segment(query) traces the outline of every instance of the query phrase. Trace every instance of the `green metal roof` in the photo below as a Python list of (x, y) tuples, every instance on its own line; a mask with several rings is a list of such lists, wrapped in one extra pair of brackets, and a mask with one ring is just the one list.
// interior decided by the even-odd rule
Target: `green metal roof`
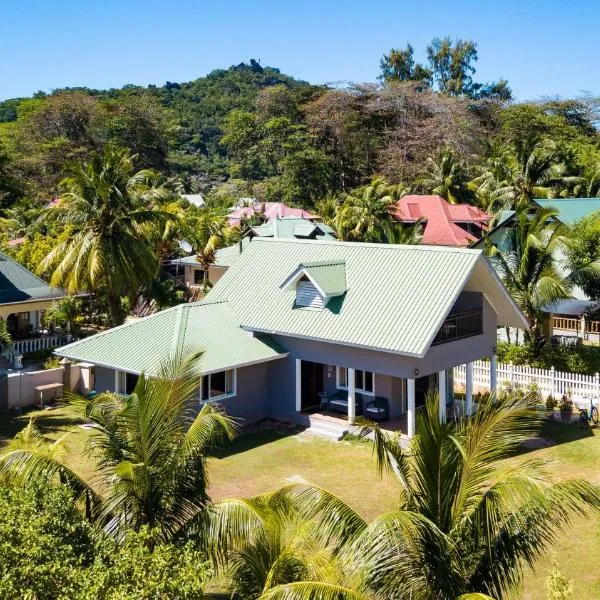
[(307, 238), (314, 235), (319, 239), (335, 239), (332, 228), (320, 223), (315, 223), (307, 219), (296, 217), (280, 217), (265, 224), (252, 227), (250, 231), (256, 236), (260, 237), (293, 238)]
[(345, 261), (321, 261), (317, 262), (307, 262), (300, 265), (292, 276), (285, 282), (284, 286), (301, 274), (306, 274), (313, 282), (321, 293), (326, 297), (331, 298), (343, 295), (347, 289), (346, 282)]
[(135, 373), (144, 373), (155, 376), (159, 374), (161, 365), (174, 356), (204, 351), (198, 363), (198, 373), (208, 373), (279, 358), (285, 355), (267, 336), (253, 336), (241, 329), (227, 303), (219, 302), (201, 302), (180, 305), (75, 342), (58, 349), (55, 354), (73, 359)]
[[(405, 246), (300, 240), (273, 240), (257, 238), (219, 281), (207, 296), (210, 301), (227, 300), (242, 326), (249, 330), (293, 336), (416, 356), (423, 356), (460, 293), (477, 267), (479, 285), (485, 284), (487, 292), (494, 294), (500, 324), (522, 327), (525, 321), (480, 250), (427, 246)], [(295, 289), (289, 286), (282, 289), (282, 284), (300, 267), (323, 262), (328, 264), (345, 263), (346, 295), (331, 299), (325, 308), (315, 311), (295, 307)]]
[(570, 225), (593, 212), (600, 211), (600, 198), (566, 198), (564, 199), (535, 200), (536, 203), (545, 208), (554, 208), (558, 210), (558, 217), (561, 222), (567, 225)]
[(63, 289), (50, 287), (47, 283), (32, 273), (23, 266), (4, 253), (0, 252), (0, 304), (7, 304), (21, 302), (58, 298), (68, 295)]

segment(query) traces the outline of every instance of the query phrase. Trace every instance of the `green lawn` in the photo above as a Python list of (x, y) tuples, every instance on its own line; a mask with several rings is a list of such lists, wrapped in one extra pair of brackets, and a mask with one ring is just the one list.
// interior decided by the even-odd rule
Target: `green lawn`
[[(228, 497), (250, 496), (273, 489), (294, 477), (300, 477), (327, 488), (340, 496), (368, 519), (393, 507), (397, 493), (396, 485), (390, 478), (378, 479), (369, 445), (349, 442), (334, 442), (290, 430), (280, 432), (270, 431), (247, 435), (235, 441), (210, 460), (211, 496), (216, 500)], [(600, 560), (600, 518), (588, 520), (582, 519), (562, 535), (556, 547), (538, 565), (535, 573), (527, 573), (522, 597), (531, 600), (546, 600), (545, 581), (554, 556), (575, 582), (575, 599), (588, 600), (600, 597), (600, 573), (596, 566)], [(583, 477), (600, 485), (600, 430), (581, 430), (577, 424), (548, 423), (541, 435), (554, 445), (529, 451), (545, 461), (548, 473), (552, 478)], [(29, 416), (34, 416), (47, 437), (54, 440), (69, 431), (68, 442), (76, 457), (75, 468), (84, 476), (93, 473), (93, 464), (82, 454), (89, 431), (71, 424), (68, 409), (60, 408), (48, 411), (34, 411), (22, 417), (0, 416), (0, 450), (5, 446), (9, 438), (24, 425)], [(508, 462), (519, 461), (524, 456), (516, 456)]]

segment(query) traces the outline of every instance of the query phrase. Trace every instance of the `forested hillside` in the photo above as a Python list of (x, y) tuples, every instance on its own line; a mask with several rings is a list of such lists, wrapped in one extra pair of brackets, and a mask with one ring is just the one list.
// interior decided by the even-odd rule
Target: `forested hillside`
[(528, 195), (596, 195), (600, 190), (600, 160), (599, 139), (595, 124), (598, 114), (597, 99), (589, 98), (513, 103), (507, 82), (478, 83), (474, 78), (477, 54), (475, 43), (437, 39), (428, 48), (428, 65), (414, 63), (412, 46), (392, 50), (382, 58), (380, 82), (334, 88), (311, 85), (251, 60), (184, 84), (167, 82), (164, 86), (128, 86), (112, 90), (66, 89), (0, 103), (0, 186), (3, 209), (24, 197), (29, 205), (58, 195), (58, 182), (67, 175), (72, 165), (86, 160), (109, 141), (135, 155), (135, 168), (155, 168), (179, 192), (199, 192), (227, 200), (246, 195), (308, 206), (365, 184), (376, 174), (415, 192), (433, 192), (495, 210), (505, 201), (502, 190), (509, 186), (522, 186)]

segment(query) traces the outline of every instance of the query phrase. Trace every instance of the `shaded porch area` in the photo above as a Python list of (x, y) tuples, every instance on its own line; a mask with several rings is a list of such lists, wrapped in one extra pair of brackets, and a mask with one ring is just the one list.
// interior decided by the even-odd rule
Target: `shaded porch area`
[[(428, 394), (436, 391), (439, 395), (439, 418), (444, 421), (448, 418), (473, 413), (473, 373), (472, 362), (466, 365), (466, 392), (464, 401), (455, 401), (453, 367), (420, 376), (419, 369), (414, 369), (414, 377), (400, 377), (337, 365), (329, 365), (296, 359), (296, 412), (301, 423), (309, 427), (314, 427), (338, 439), (347, 431), (356, 432), (356, 419), (361, 416), (378, 423), (382, 430), (399, 433), (409, 439), (415, 434), (416, 412), (423, 407)], [(496, 358), (494, 354), (490, 359), (490, 380), (494, 390), (496, 383)]]

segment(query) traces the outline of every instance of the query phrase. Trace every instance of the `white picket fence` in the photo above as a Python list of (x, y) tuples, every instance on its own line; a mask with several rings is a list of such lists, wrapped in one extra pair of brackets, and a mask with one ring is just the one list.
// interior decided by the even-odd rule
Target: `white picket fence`
[[(535, 383), (544, 396), (551, 395), (558, 399), (563, 395), (570, 391), (574, 397), (585, 397), (592, 396), (600, 399), (600, 374), (588, 375), (557, 371), (552, 368), (548, 370), (521, 365), (497, 363), (497, 385), (503, 387), (510, 383), (524, 388)], [(490, 385), (490, 363), (486, 361), (474, 361), (473, 366), (473, 387), (489, 389)], [(454, 383), (466, 384), (466, 364), (454, 368)]]

